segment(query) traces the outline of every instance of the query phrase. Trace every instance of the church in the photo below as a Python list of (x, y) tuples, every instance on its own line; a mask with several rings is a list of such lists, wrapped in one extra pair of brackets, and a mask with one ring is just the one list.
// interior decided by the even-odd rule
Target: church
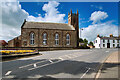
[(24, 20), (24, 21), (21, 27), (21, 35), (9, 41), (8, 42), (8, 47), (21, 48), (77, 48), (79, 43), (78, 41), (79, 37), (79, 14), (77, 9), (77, 13), (72, 13), (72, 9), (70, 13), (68, 13), (68, 24), (66, 23), (58, 23), (42, 22), (32, 22)]

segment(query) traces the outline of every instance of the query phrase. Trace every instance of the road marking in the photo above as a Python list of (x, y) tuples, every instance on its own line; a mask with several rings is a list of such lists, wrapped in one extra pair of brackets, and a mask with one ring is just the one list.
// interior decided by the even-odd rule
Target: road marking
[(4, 75), (7, 76), (13, 71), (9, 71)]
[(69, 55), (65, 55), (66, 57), (71, 58)]
[(89, 69), (80, 77), (82, 78), (88, 73), (91, 68), (87, 68)]
[(53, 63), (52, 59), (51, 61), (50, 59), (49, 62)]
[(49, 60), (45, 60), (43, 61), (42, 61), (34, 63), (27, 65), (19, 67), (20, 68), (24, 68), (35, 64), (40, 63), (47, 61)]
[(60, 60), (65, 60), (63, 58), (59, 57)]
[(35, 65), (34, 63), (34, 67), (37, 67), (36, 63)]
[(110, 51), (105, 51), (108, 52)]
[(37, 68), (31, 68), (27, 70), (32, 70), (43, 67), (57, 63), (62, 61), (56, 61), (58, 62), (49, 63), (41, 66), (35, 67)]

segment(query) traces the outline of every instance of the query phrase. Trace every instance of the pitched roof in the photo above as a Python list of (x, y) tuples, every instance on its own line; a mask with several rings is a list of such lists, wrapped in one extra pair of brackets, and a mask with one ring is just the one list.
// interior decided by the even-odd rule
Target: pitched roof
[(75, 28), (71, 25), (63, 23), (53, 23), (39, 22), (28, 22), (26, 21), (22, 27), (23, 28), (34, 28), (47, 29), (53, 29), (66, 30), (75, 30)]
[(120, 41), (120, 37), (99, 37), (102, 39), (109, 39), (114, 40), (119, 39)]
[(0, 45), (7, 45), (7, 42), (4, 40), (0, 40)]

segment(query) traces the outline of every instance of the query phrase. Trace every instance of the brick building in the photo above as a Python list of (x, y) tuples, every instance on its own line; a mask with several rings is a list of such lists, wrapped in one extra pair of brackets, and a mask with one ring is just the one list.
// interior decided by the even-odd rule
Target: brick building
[(72, 9), (70, 13), (68, 13), (68, 24), (62, 23), (54, 23), (38, 22), (29, 22), (25, 20), (22, 26), (21, 27), (21, 35), (9, 41), (8, 42), (8, 47), (27, 47), (31, 48), (29, 47), (46, 48), (44, 47), (49, 48), (76, 48), (78, 46), (79, 32), (79, 16), (78, 11), (77, 9), (77, 13), (72, 14)]

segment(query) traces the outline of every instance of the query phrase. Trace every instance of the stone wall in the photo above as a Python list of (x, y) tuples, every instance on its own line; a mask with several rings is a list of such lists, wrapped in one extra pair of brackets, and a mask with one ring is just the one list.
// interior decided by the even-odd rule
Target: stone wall
[[(21, 41), (22, 45), (22, 47), (77, 47), (77, 35), (75, 34), (77, 34), (75, 30), (54, 30), (50, 29), (52, 30), (46, 29), (35, 29), (37, 28), (33, 29), (30, 29), (26, 28), (28, 29), (22, 28), (21, 34), (22, 36), (21, 35), (22, 39), (22, 43)], [(33, 32), (35, 33), (35, 44), (34, 45), (30, 45), (30, 33)], [(47, 33), (47, 45), (43, 45), (43, 33)], [(58, 33), (59, 35), (59, 45), (55, 45), (55, 34)], [(66, 34), (69, 33), (70, 35), (70, 45), (66, 45)], [(27, 45), (24, 45), (24, 43), (27, 43)]]

